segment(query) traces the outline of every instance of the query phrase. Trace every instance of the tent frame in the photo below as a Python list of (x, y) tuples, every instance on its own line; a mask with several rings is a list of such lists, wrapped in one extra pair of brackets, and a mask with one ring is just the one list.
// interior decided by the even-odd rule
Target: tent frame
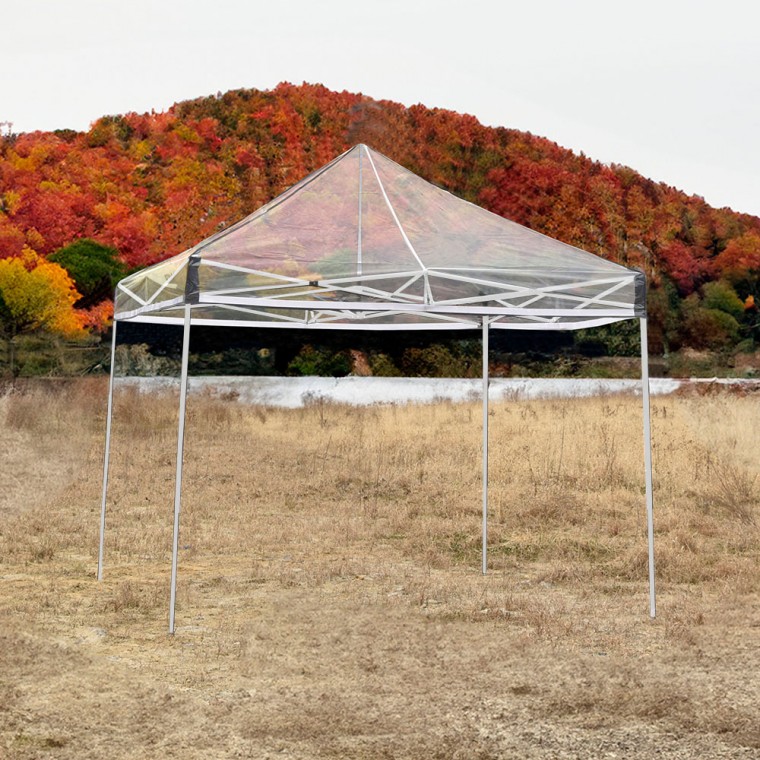
[[(150, 268), (154, 274), (163, 272), (167, 279), (149, 280), (157, 288), (151, 293), (140, 290), (145, 281), (129, 277), (118, 283), (113, 326), (97, 576), (102, 581), (115, 364), (116, 323), (122, 321), (183, 325), (183, 340), (175, 486), (169, 631), (174, 633), (177, 570), (189, 349), (191, 325), (212, 326), (337, 330), (481, 330), (483, 369), (482, 573), (487, 573), (489, 372), (488, 345), (490, 329), (535, 330), (563, 330), (595, 327), (627, 319), (640, 320), (650, 604), (650, 616), (655, 617), (653, 506), (650, 415), (644, 274), (620, 266), (578, 267), (558, 263), (552, 266), (553, 284), (546, 284), (541, 267), (531, 266), (427, 266), (404, 228), (368, 146), (359, 144), (311, 174), (248, 217), (211, 236), (183, 254)], [(358, 148), (358, 199), (355, 261), (348, 275), (307, 279), (315, 275), (291, 276), (203, 256), (205, 249), (262, 217), (296, 195)], [(396, 271), (377, 273), (366, 271), (362, 192), (374, 181), (382, 204), (398, 234), (405, 258)], [(246, 284), (234, 287), (200, 288), (201, 272), (212, 275), (226, 272), (240, 273)], [(433, 297), (450, 292), (456, 284), (468, 294), (457, 297)], [(522, 285), (509, 280), (516, 271), (528, 276)], [(523, 228), (523, 232), (546, 242), (547, 237)], [(550, 239), (553, 246), (566, 245)]]
[[(477, 327), (483, 315), (491, 317), (492, 326), (504, 329), (556, 329), (560, 318), (582, 320), (576, 327), (593, 327), (639, 316), (630, 304), (615, 300), (612, 295), (641, 275), (632, 271), (624, 275), (600, 277), (541, 287), (516, 286), (498, 282), (482, 274), (491, 271), (473, 267), (442, 268), (434, 267), (380, 274), (311, 280), (270, 273), (251, 268), (208, 261), (202, 266), (233, 271), (267, 280), (266, 284), (198, 293), (194, 304), (229, 307), (229, 318), (208, 320), (196, 318), (193, 323), (201, 325), (262, 327), (311, 327), (349, 329), (344, 322), (334, 325), (339, 320), (353, 320), (357, 329), (409, 330), (409, 323), (372, 325), (373, 318), (395, 315), (418, 315), (432, 321), (410, 329), (469, 329)], [(117, 287), (120, 292), (141, 304), (139, 308), (118, 313), (115, 318), (122, 320), (182, 324), (186, 297), (179, 296), (168, 301), (159, 301), (160, 289), (149, 299), (143, 299), (121, 282)], [(481, 295), (431, 302), (428, 296), (432, 282), (437, 280), (477, 286), (485, 292)], [(587, 296), (577, 295), (577, 290), (607, 285), (603, 292)], [(405, 292), (420, 280), (424, 282), (424, 296)], [(184, 268), (189, 274), (195, 264), (189, 259), (171, 277), (176, 278)], [(548, 297), (562, 306), (542, 307), (540, 302)], [(500, 322), (508, 318), (520, 318), (525, 322)], [(404, 280), (402, 287), (392, 287), (400, 279)], [(270, 295), (279, 288), (282, 295)], [(564, 293), (571, 288), (576, 293)], [(163, 316), (168, 312), (177, 316)]]
[[(182, 487), (190, 337), (192, 321), (192, 306), (188, 302), (184, 305), (178, 429), (175, 474), (174, 512), (169, 615), (169, 633), (174, 635), (180, 518)], [(647, 342), (647, 317), (639, 317), (641, 350), (641, 386), (643, 421), (643, 431), (648, 548), (649, 612), (651, 619), (656, 617), (653, 493), (650, 396)], [(482, 574), (486, 575), (488, 570), (487, 549), (488, 545), (489, 447), (489, 330), (492, 325), (489, 315), (482, 315), (480, 320), (482, 348)], [(106, 432), (97, 576), (99, 582), (103, 578), (106, 511), (111, 435), (115, 366), (116, 320), (113, 327)]]

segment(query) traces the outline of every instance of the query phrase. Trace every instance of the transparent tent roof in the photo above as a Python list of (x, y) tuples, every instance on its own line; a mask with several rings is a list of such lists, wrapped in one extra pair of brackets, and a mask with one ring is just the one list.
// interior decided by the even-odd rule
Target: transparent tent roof
[(233, 226), (210, 237), (184, 253), (133, 274), (117, 284), (115, 319), (148, 322), (182, 322), (186, 302), (192, 305), (192, 323), (235, 326), (354, 329), (451, 329), (476, 327), (486, 318), (492, 327), (514, 329), (577, 329), (646, 315), (644, 275), (518, 225), (436, 187), (365, 145), (357, 145)]

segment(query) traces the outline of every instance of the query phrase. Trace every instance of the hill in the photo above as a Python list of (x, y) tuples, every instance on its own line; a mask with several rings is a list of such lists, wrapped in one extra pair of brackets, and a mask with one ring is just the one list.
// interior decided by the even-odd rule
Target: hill
[(21, 256), (26, 247), (45, 257), (72, 241), (87, 237), (116, 249), (126, 268), (142, 267), (177, 253), (239, 219), (357, 142), (366, 142), (418, 174), (457, 195), (546, 234), (645, 272), (651, 285), (650, 310), (651, 349), (662, 352), (686, 346), (699, 349), (751, 348), (759, 337), (756, 306), (760, 274), (760, 218), (710, 206), (703, 199), (646, 178), (622, 165), (606, 165), (565, 149), (547, 139), (513, 129), (484, 127), (472, 116), (420, 105), (409, 107), (348, 92), (334, 92), (318, 85), (284, 83), (270, 91), (244, 89), (179, 103), (162, 113), (103, 116), (85, 134), (67, 130), (5, 136), (0, 144), (0, 258)]

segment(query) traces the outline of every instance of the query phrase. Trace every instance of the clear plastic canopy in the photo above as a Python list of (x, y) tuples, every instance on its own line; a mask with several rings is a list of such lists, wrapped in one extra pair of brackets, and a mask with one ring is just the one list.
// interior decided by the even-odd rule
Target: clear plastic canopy
[(646, 315), (644, 275), (526, 228), (441, 190), (365, 145), (357, 145), (233, 226), (210, 237), (188, 251), (127, 277), (117, 285), (115, 319), (148, 322), (182, 322), (185, 303), (192, 304), (192, 323), (231, 326), (354, 329), (452, 329), (477, 327), (486, 319), (491, 327), (513, 329), (578, 329)]

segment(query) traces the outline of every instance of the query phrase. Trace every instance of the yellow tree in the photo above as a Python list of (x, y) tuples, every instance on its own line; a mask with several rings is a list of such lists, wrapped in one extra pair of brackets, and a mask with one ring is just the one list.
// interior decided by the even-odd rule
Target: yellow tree
[(85, 333), (81, 316), (73, 308), (74, 304), (80, 297), (71, 278), (63, 268), (38, 256), (35, 252), (27, 248), (22, 256), (0, 260), (0, 328), (8, 344), (8, 351), (11, 373), (15, 375), (15, 337), (22, 333), (43, 330), (69, 338), (83, 337)]

